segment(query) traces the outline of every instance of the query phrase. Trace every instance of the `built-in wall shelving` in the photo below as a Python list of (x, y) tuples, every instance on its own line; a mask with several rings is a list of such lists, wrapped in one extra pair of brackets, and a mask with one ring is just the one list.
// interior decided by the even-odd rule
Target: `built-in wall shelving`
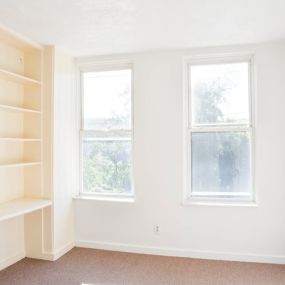
[[(0, 28), (0, 186), (0, 221), (10, 219), (48, 207), (51, 203), (44, 195), (43, 187), (42, 162), (43, 158), (42, 123), (42, 89), (43, 51), (42, 47), (4, 29)], [(10, 191), (13, 195), (9, 195)], [(33, 225), (37, 227), (41, 225)]]

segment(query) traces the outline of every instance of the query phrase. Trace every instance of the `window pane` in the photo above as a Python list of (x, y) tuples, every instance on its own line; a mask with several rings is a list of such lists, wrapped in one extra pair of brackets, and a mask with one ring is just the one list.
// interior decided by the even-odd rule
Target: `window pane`
[(131, 172), (131, 140), (97, 140), (85, 138), (83, 141), (83, 184), (84, 192), (95, 193), (132, 193)]
[(227, 124), (248, 124), (249, 120), (249, 82), (248, 65), (247, 61), (242, 63), (215, 64), (207, 65), (195, 65), (191, 66), (190, 75), (191, 73), (191, 88), (192, 120), (193, 125)]
[(212, 133), (192, 133), (192, 174), (191, 178), (192, 182), (192, 192), (201, 192), (213, 194), (228, 192), (233, 193), (239, 192), (248, 193), (250, 190), (250, 153), (249, 134), (246, 132), (238, 132)]
[(131, 129), (131, 70), (116, 70), (114, 71), (89, 72), (83, 74), (84, 110), (84, 129), (106, 130), (115, 129)]

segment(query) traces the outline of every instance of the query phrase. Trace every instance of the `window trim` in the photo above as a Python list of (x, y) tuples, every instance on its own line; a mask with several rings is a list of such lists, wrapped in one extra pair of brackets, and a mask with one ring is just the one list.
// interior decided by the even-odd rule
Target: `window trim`
[[(129, 60), (107, 60), (109, 61), (101, 60), (90, 61), (84, 61), (78, 63), (78, 81), (79, 103), (80, 107), (79, 114), (80, 112), (79, 135), (79, 191), (77, 199), (97, 199), (98, 197), (98, 201), (124, 201), (130, 199), (134, 202), (135, 196), (135, 190), (134, 167), (134, 66), (133, 61)], [(83, 137), (85, 133), (93, 133), (97, 131), (90, 129), (84, 131), (84, 105), (83, 78), (83, 73), (87, 72), (125, 70), (123, 69), (127, 69), (131, 70), (131, 129), (126, 131), (130, 132), (131, 150), (131, 159), (132, 163), (130, 172), (132, 189), (131, 193), (90, 193), (84, 192), (83, 181), (83, 149), (82, 145)]]
[[(220, 54), (200, 55), (183, 57), (183, 190), (182, 205), (204, 205), (209, 206), (213, 205), (222, 206), (257, 206), (257, 194), (255, 188), (255, 105), (255, 88), (254, 65), (254, 55), (251, 51), (247, 53), (234, 53)], [(250, 183), (251, 187), (249, 195), (223, 195), (219, 196), (211, 195), (204, 195), (194, 196), (191, 187), (191, 135), (193, 131), (196, 132), (213, 132), (248, 131), (250, 138), (250, 159), (251, 179)], [(249, 72), (248, 71), (249, 81), (249, 125), (244, 125), (226, 124), (215, 127), (207, 127), (206, 125), (194, 126), (191, 125), (191, 97), (190, 67), (194, 65), (202, 65), (230, 63), (238, 63), (241, 62), (248, 62)]]

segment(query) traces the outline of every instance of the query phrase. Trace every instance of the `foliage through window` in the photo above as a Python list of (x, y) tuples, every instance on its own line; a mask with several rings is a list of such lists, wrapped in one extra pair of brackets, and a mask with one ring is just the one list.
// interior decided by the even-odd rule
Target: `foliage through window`
[(132, 194), (132, 186), (132, 69), (123, 69), (121, 70), (114, 70), (87, 72), (83, 72), (82, 77), (82, 90), (83, 94), (82, 99), (82, 111), (83, 115), (81, 137), (82, 159), (82, 192), (89, 194)]
[(239, 197), (250, 198), (252, 190), (251, 179), (251, 137), (252, 139), (250, 71), (251, 69), (250, 59), (234, 62), (201, 62), (189, 63), (188, 68), (189, 89), (188, 96), (189, 107), (188, 118), (188, 139), (187, 143), (188, 155), (188, 172), (190, 193), (192, 197), (226, 198)]

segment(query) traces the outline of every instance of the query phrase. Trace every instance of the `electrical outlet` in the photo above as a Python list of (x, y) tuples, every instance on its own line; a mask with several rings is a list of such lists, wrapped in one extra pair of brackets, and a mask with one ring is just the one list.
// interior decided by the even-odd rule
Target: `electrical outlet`
[(160, 232), (160, 226), (157, 224), (155, 224), (154, 227), (154, 233), (158, 235)]

